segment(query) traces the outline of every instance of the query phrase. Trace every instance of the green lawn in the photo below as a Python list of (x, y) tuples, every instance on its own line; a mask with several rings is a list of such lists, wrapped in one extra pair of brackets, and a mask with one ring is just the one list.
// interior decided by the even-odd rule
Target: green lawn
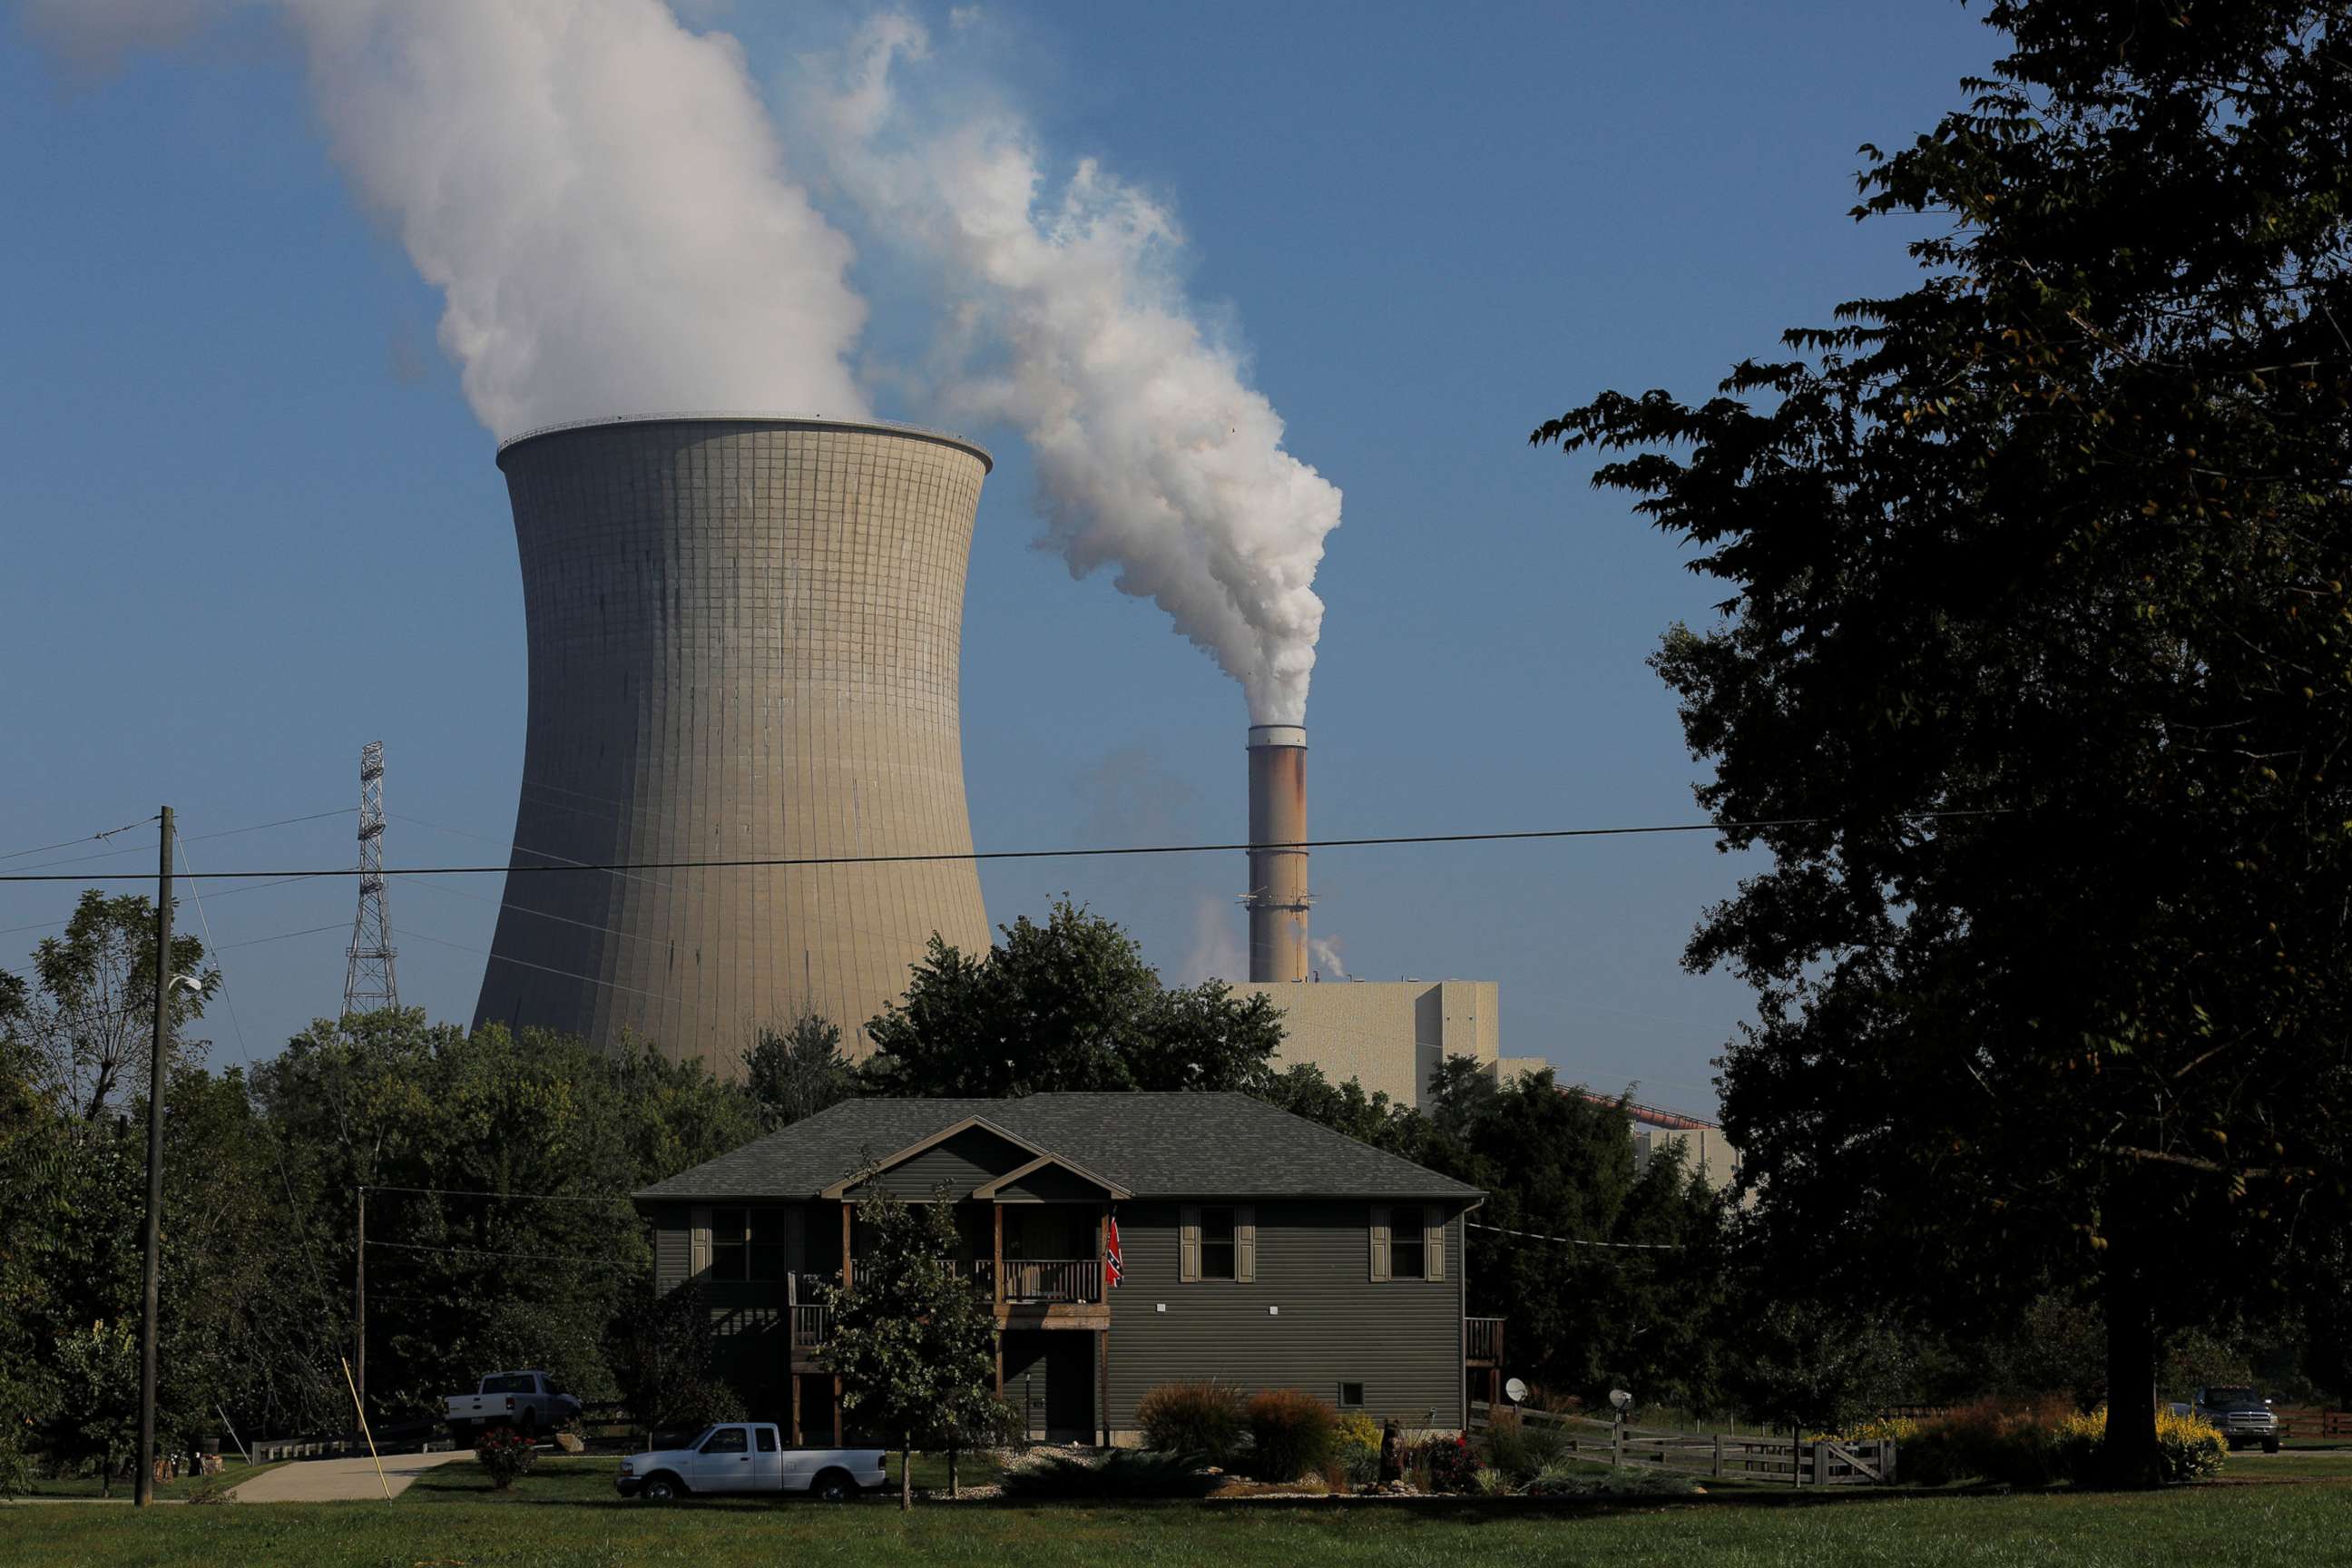
[[(158, 1489), (158, 1497), (181, 1500), (203, 1492), (222, 1490), (277, 1468), (277, 1461), (250, 1467), (236, 1456), (224, 1456), (224, 1474), (215, 1478), (184, 1477)], [(25, 1495), (29, 1498), (98, 1498), (105, 1495), (99, 1478), (93, 1475), (40, 1480)], [(120, 1498), (131, 1498), (134, 1488), (128, 1480), (114, 1483), (110, 1495)]]
[(2224, 1483), (2160, 1494), (1805, 1494), (1801, 1500), (1739, 1492), (1665, 1504), (1538, 1510), (1503, 1504), (1175, 1504), (1119, 1507), (929, 1506), (904, 1517), (885, 1499), (843, 1507), (742, 1500), (659, 1508), (620, 1502), (610, 1490), (611, 1460), (551, 1460), (505, 1496), (487, 1492), (470, 1465), (436, 1472), (393, 1504), (254, 1505), (154, 1510), (28, 1506), (0, 1513), (0, 1564), (232, 1564), (296, 1568), (498, 1568), (503, 1564), (774, 1563), (813, 1560), (849, 1567), (917, 1561), (1001, 1568), (1094, 1568), (1094, 1564), (1367, 1565), (1592, 1563), (1609, 1568), (1818, 1568), (1849, 1563), (2019, 1568), (2173, 1563), (2246, 1568), (2343, 1561), (2352, 1503), (2352, 1456), (2337, 1455), (2324, 1475), (2238, 1464)]

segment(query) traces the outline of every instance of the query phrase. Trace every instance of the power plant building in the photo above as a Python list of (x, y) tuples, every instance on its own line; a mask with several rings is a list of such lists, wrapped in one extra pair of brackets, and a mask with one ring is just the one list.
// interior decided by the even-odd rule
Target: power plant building
[[(972, 861), (889, 858), (968, 855), (972, 847), (961, 756), (959, 688), (961, 614), (970, 543), (988, 454), (955, 437), (890, 425), (741, 415), (612, 420), (534, 432), (501, 446), (519, 546), (528, 626), (529, 713), (521, 791), (505, 893), (474, 1022), (549, 1026), (610, 1047), (630, 1036), (733, 1077), (756, 1029), (814, 1012), (837, 1025), (858, 1054), (865, 1024), (899, 996), (933, 933), (968, 951), (986, 949), (990, 931)], [(723, 868), (687, 863), (782, 862)]]

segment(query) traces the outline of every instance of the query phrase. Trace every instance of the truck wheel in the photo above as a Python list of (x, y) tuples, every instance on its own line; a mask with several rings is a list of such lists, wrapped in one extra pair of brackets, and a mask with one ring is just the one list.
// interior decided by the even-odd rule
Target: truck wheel
[(677, 1500), (682, 1492), (675, 1478), (666, 1473), (658, 1473), (646, 1479), (638, 1494), (643, 1500), (655, 1503), (667, 1503)]
[(2273, 1437), (2263, 1440), (2263, 1450), (2265, 1454), (2274, 1455), (2280, 1452), (2281, 1445), (2280, 1439)]
[(814, 1478), (809, 1494), (817, 1500), (829, 1503), (839, 1503), (853, 1500), (859, 1493), (859, 1489), (852, 1475), (838, 1468), (826, 1469)]
[(476, 1438), (472, 1422), (453, 1421), (448, 1424), (450, 1435), (454, 1447), (460, 1449), (473, 1447)]
[(539, 1423), (539, 1414), (536, 1408), (525, 1408), (516, 1425), (527, 1440), (535, 1440)]

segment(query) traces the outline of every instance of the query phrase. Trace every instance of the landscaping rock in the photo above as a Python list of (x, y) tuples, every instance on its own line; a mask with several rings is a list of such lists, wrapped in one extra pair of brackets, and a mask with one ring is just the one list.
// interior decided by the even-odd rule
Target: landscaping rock
[(576, 1455), (583, 1453), (585, 1446), (582, 1438), (571, 1432), (559, 1432), (554, 1437), (555, 1446), (564, 1454)]

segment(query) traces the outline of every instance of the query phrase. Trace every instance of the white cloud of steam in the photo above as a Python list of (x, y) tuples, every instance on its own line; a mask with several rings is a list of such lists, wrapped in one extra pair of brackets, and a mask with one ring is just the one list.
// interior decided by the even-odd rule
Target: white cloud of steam
[(1351, 978), (1342, 958), (1340, 939), (1336, 936), (1310, 936), (1307, 944), (1316, 970), (1322, 978), (1333, 980), (1346, 980)]
[(1196, 900), (1193, 914), (1193, 942), (1177, 978), (1180, 984), (1193, 985), (1213, 978), (1234, 984), (1248, 979), (1247, 955), (1242, 940), (1235, 934), (1237, 922), (1232, 900), (1203, 896)]
[[(778, 140), (731, 37), (690, 33), (659, 0), (274, 0), (304, 47), (313, 102), (334, 154), (364, 203), (387, 215), (419, 272), (446, 297), (439, 335), (478, 416), (500, 437), (546, 423), (618, 414), (743, 408), (864, 417), (867, 404), (845, 362), (865, 322), (866, 306), (845, 279), (854, 250), (787, 174)], [(183, 0), (31, 0), (26, 14), (34, 32), (69, 61), (86, 66), (180, 42), (206, 6)]]
[(1253, 722), (1302, 722), (1324, 605), (1311, 588), (1327, 534), (1340, 522), (1340, 491), (1282, 448), (1283, 423), (1266, 398), (1246, 384), (1239, 354), (1204, 333), (1173, 274), (1182, 238), (1167, 208), (1087, 160), (1053, 194), (1028, 125), (1013, 112), (989, 109), (941, 128), (919, 124), (894, 88), (892, 73), (929, 54), (925, 29), (904, 15), (886, 14), (862, 29), (839, 82), (817, 112), (835, 178), (896, 239), (920, 247), (940, 263), (964, 343), (1003, 347), (1002, 358), (958, 360), (940, 390), (952, 413), (1017, 424), (1036, 457), (1048, 541), (1077, 576), (1108, 567), (1120, 592), (1152, 600), (1244, 687)]

